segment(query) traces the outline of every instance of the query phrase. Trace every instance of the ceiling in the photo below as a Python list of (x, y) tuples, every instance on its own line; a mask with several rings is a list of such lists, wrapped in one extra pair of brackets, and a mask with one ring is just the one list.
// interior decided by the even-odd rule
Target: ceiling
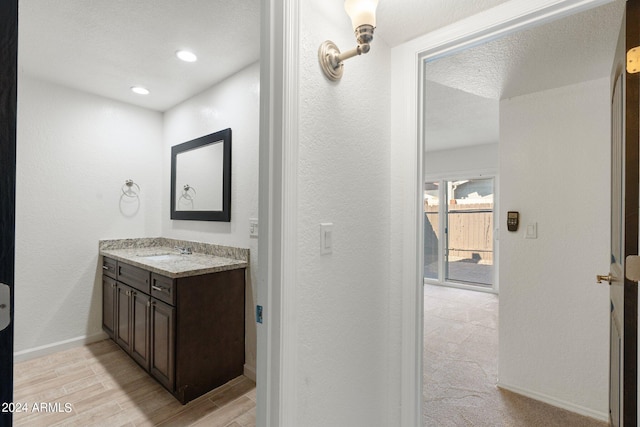
[[(19, 7), (19, 67), (28, 74), (53, 82), (154, 110), (164, 111), (222, 80), (259, 59), (260, 0), (59, 0), (53, 1), (21, 0)], [(175, 57), (175, 51), (188, 48), (198, 55), (199, 60), (194, 63), (182, 62)], [(129, 88), (136, 85), (144, 86), (152, 92), (146, 96), (134, 95)]]
[[(260, 0), (59, 0), (53, 1), (21, 0), (19, 12), (19, 59), (21, 70), (32, 76), (74, 88), (158, 111), (164, 111), (217, 83), (259, 59)], [(507, 0), (382, 0), (379, 5), (376, 38), (392, 47), (443, 26), (502, 3)], [(173, 54), (179, 49), (191, 49), (200, 57), (197, 63), (182, 63)], [(143, 96), (131, 94), (130, 87), (135, 85), (147, 87), (152, 94)]]
[[(60, 0), (44, 2), (40, 0), (20, 0), (19, 65), (25, 73), (63, 85), (158, 111), (164, 111), (217, 83), (259, 59), (260, 0)], [(428, 77), (433, 83), (430, 108), (456, 118), (462, 117), (483, 126), (482, 113), (495, 112), (496, 106), (486, 107), (497, 99), (602, 76), (615, 41), (610, 23), (620, 19), (622, 9), (615, 5), (601, 7), (599, 12), (587, 12), (546, 27), (527, 31), (430, 63)], [(426, 33), (505, 2), (505, 0), (381, 0), (378, 8), (376, 38), (392, 47)], [(446, 129), (440, 129), (442, 145), (479, 143), (465, 138), (460, 127), (456, 137), (444, 135)], [(178, 49), (191, 49), (200, 59), (195, 63), (184, 63), (173, 55)], [(134, 95), (129, 88), (141, 84), (152, 92), (146, 96)], [(469, 131), (480, 136), (478, 127)], [(441, 116), (436, 122), (447, 123)]]
[(380, 0), (377, 11), (375, 38), (382, 38), (389, 46), (393, 47), (437, 29), (471, 16), (490, 8), (506, 2), (506, 0)]
[(426, 97), (425, 114), (426, 150), (437, 150), (497, 142), (499, 137), (499, 100), (610, 76), (616, 43), (624, 9), (624, 0), (618, 1), (499, 39), (429, 63), (426, 67)]

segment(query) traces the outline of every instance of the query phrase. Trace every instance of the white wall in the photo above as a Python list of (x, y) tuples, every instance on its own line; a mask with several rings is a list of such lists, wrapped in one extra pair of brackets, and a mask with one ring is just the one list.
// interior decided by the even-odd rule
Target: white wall
[[(160, 231), (160, 201), (162, 125), (161, 114), (41, 81), (22, 74), (19, 78), (18, 105), (16, 230), (15, 323), (15, 351), (20, 352), (57, 342), (101, 335), (101, 270), (98, 265), (98, 240), (104, 238), (120, 238), (158, 235)], [(140, 186), (139, 199), (122, 197), (121, 189), (126, 179), (132, 179)]]
[[(164, 149), (162, 153), (163, 174), (160, 184), (162, 191), (162, 208), (158, 215), (162, 222), (162, 236), (246, 248), (250, 248), (250, 266), (247, 277), (246, 312), (246, 373), (255, 378), (256, 355), (255, 290), (258, 257), (257, 240), (249, 237), (249, 218), (258, 218), (258, 165), (260, 70), (259, 63), (255, 63), (220, 83), (164, 113)], [(171, 146), (227, 128), (232, 128), (232, 181), (231, 222), (188, 221), (170, 220), (170, 174)]]
[(460, 173), (464, 174), (470, 171), (474, 172), (490, 170), (497, 172), (499, 165), (499, 143), (485, 144), (466, 147), (443, 150), (428, 151), (425, 156), (425, 176), (429, 177), (449, 175)]
[[(608, 342), (609, 309), (608, 286), (595, 284), (595, 275), (608, 271), (610, 169), (609, 78), (598, 80), (501, 101), (500, 134), (500, 192), (502, 217), (506, 218), (506, 210), (518, 210), (521, 215), (521, 227), (515, 234), (500, 226), (500, 279), (499, 381), (501, 385), (582, 412), (606, 419), (608, 404)], [(538, 240), (523, 239), (526, 225), (534, 221), (538, 227)]]
[[(392, 393), (389, 365), (398, 349), (390, 345), (388, 296), (390, 291), (389, 257), (390, 221), (389, 193), (390, 189), (390, 50), (383, 41), (374, 39), (370, 53), (346, 61), (343, 79), (335, 84), (326, 79), (318, 66), (317, 51), (322, 41), (332, 39), (343, 51), (356, 46), (350, 22), (340, 2), (300, 1), (300, 58), (298, 204), (297, 313), (297, 425), (314, 426), (360, 426), (395, 425), (390, 420), (390, 406), (397, 403), (397, 396)], [(320, 255), (320, 225), (323, 221), (333, 223), (333, 254)]]

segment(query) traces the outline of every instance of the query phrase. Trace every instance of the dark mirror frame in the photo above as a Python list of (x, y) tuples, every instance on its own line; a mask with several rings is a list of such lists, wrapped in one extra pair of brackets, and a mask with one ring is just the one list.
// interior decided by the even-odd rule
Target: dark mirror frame
[[(171, 214), (170, 218), (173, 220), (190, 220), (231, 222), (231, 129), (229, 128), (171, 147), (171, 196), (170, 204)], [(214, 211), (184, 211), (176, 210), (176, 162), (178, 154), (195, 149), (199, 147), (218, 142), (223, 144), (223, 205), (222, 210)]]

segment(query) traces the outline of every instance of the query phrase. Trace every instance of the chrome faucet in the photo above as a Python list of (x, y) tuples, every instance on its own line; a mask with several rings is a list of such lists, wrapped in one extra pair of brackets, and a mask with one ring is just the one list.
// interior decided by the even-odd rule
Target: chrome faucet
[(189, 247), (185, 247), (175, 246), (174, 249), (178, 250), (179, 253), (183, 255), (187, 255), (192, 254), (192, 249)]

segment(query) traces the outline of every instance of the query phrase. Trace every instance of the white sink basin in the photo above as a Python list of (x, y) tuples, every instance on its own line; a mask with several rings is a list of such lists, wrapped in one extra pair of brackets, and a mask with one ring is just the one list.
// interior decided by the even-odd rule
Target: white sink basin
[(143, 258), (150, 261), (163, 261), (174, 260), (178, 260), (182, 258), (182, 256), (177, 254), (158, 254), (156, 255), (140, 256), (140, 258)]

